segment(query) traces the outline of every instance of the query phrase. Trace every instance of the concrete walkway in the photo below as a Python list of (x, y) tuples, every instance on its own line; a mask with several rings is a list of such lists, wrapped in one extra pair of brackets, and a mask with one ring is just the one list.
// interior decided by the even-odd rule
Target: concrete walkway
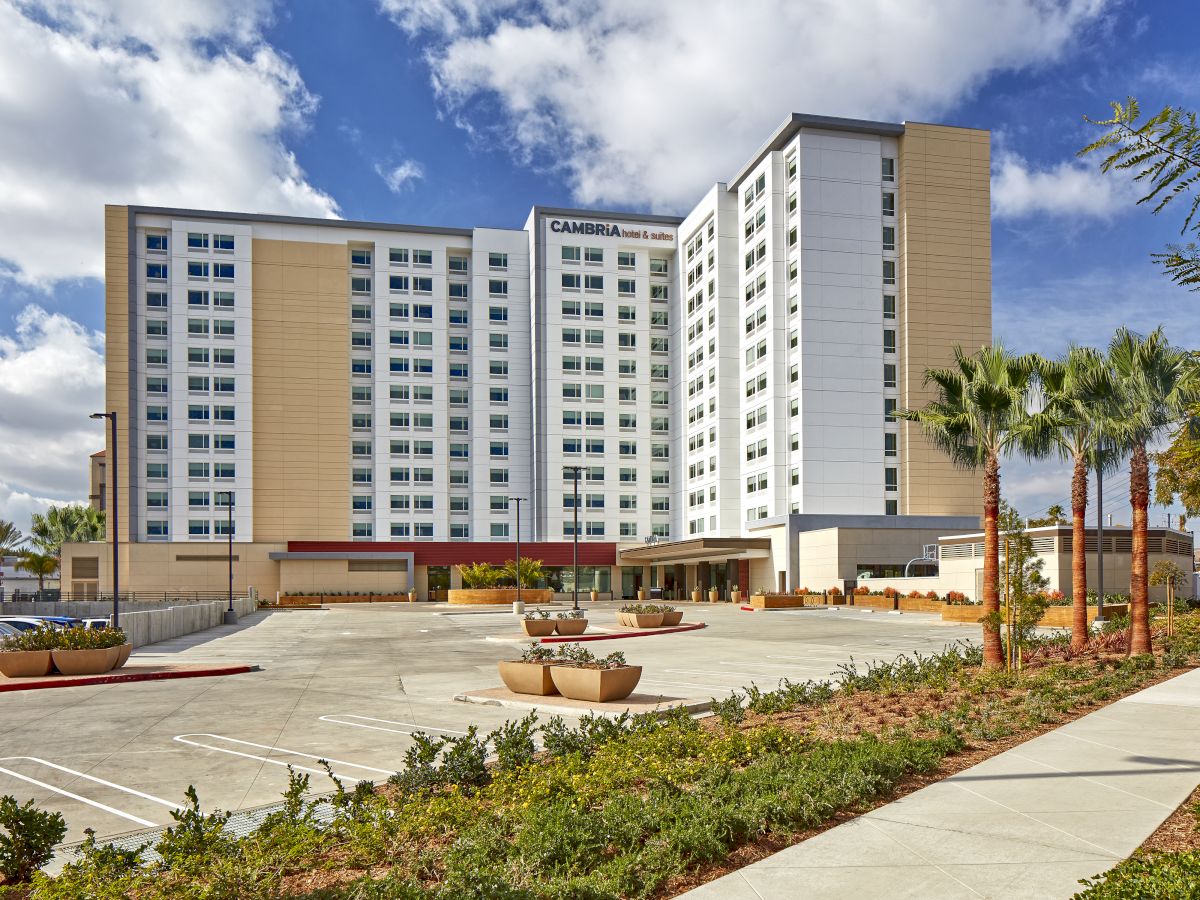
[(1080, 887), (1078, 880), (1105, 871), (1130, 854), (1200, 784), (1200, 669), (1135, 694), (923, 789), (684, 895), (695, 900), (768, 900), (775, 898), (1039, 898), (1070, 898)]

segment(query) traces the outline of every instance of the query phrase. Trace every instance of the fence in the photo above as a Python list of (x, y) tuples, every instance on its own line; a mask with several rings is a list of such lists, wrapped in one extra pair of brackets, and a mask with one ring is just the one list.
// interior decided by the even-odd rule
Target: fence
[[(122, 591), (119, 595), (120, 603), (212, 601), (225, 600), (228, 604), (228, 591)], [(10, 594), (0, 595), (0, 601), (77, 602), (100, 601), (112, 604), (112, 592), (73, 593), (54, 589), (47, 589), (39, 592), (14, 591)]]
[[(227, 596), (219, 600), (196, 600), (180, 603), (169, 601), (150, 601), (122, 602), (119, 617), (120, 626), (135, 648), (209, 629), (222, 624), (228, 601)], [(111, 594), (107, 601), (81, 600), (49, 602), (41, 601), (7, 601), (0, 604), (0, 615), (72, 616), (80, 618), (112, 616)], [(254, 597), (233, 597), (234, 609), (240, 617), (255, 611), (258, 604)]]

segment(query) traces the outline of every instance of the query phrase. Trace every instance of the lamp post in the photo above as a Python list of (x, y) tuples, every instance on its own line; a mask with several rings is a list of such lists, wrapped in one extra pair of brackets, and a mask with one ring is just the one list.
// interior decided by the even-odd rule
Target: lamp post
[(507, 500), (516, 504), (516, 557), (515, 561), (516, 575), (516, 599), (513, 605), (513, 612), (518, 615), (523, 614), (525, 610), (521, 594), (522, 582), (520, 567), (520, 503), (526, 498), (518, 497), (508, 497)]
[(1102, 626), (1106, 620), (1104, 614), (1104, 537), (1103, 514), (1103, 469), (1104, 455), (1103, 436), (1099, 436), (1098, 442), (1096, 466), (1097, 500), (1097, 613), (1094, 623)]
[(227, 507), (228, 575), (228, 607), (224, 615), (223, 623), (227, 625), (235, 625), (238, 621), (238, 617), (233, 605), (233, 585), (234, 581), (233, 574), (233, 518), (234, 496), (233, 491), (224, 491)]
[(119, 509), (117, 429), (118, 415), (116, 411), (89, 414), (91, 419), (108, 419), (111, 427), (111, 456), (108, 460), (109, 478), (112, 490), (111, 517), (112, 541), (112, 566), (113, 600), (112, 627), (119, 628)]
[(573, 609), (578, 611), (578, 550), (579, 528), (579, 494), (578, 487), (580, 471), (582, 467), (577, 465), (564, 467), (571, 470), (573, 478), (573, 600)]

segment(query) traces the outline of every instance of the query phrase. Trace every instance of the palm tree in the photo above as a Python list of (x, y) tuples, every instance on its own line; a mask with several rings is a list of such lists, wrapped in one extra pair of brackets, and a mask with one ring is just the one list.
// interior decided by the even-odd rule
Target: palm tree
[[(1199, 386), (1187, 353), (1171, 346), (1160, 327), (1146, 338), (1121, 326), (1110, 343), (1107, 355), (1117, 386), (1117, 405), (1104, 423), (1105, 439), (1112, 439), (1116, 447), (1130, 455), (1130, 500), (1132, 508), (1132, 544), (1130, 598), (1130, 654), (1147, 653), (1152, 650), (1149, 624), (1147, 531), (1150, 477), (1147, 447), (1169, 426), (1190, 418), (1186, 407), (1197, 400)], [(1188, 421), (1184, 425), (1191, 430), (1200, 430), (1200, 422)]]
[(1090, 467), (1099, 467), (1101, 471), (1109, 471), (1116, 463), (1116, 453), (1106, 445), (1102, 453), (1101, 427), (1104, 418), (1103, 409), (1112, 409), (1115, 395), (1113, 378), (1103, 354), (1092, 348), (1072, 346), (1063, 360), (1041, 360), (1039, 370), (1046, 410), (1056, 421), (1051, 436), (1061, 458), (1072, 463), (1071, 494), (1072, 550), (1072, 621), (1071, 646), (1074, 651), (1082, 650), (1088, 642), (1085, 518), (1088, 498), (1088, 476)]
[(59, 560), (53, 555), (40, 553), (33, 551), (27, 551), (22, 554), (17, 566), (38, 578), (39, 592), (43, 591), (45, 578), (52, 575), (58, 570)]
[(971, 470), (983, 469), (984, 555), (982, 595), (984, 667), (997, 669), (1004, 664), (999, 629), (999, 542), (997, 521), (1000, 507), (1000, 458), (1016, 449), (1029, 456), (1044, 454), (1047, 430), (1039, 417), (1028, 412), (1036, 360), (1030, 356), (1013, 356), (998, 344), (968, 356), (957, 346), (953, 368), (927, 370), (924, 383), (936, 385), (938, 397), (919, 410), (904, 410), (897, 415), (919, 424), (932, 443), (947, 453), (956, 465)]
[(69, 504), (61, 506), (51, 506), (45, 514), (33, 514), (31, 541), (43, 552), (60, 557), (62, 544), (102, 540), (105, 536), (105, 518), (103, 513), (86, 504)]
[(0, 558), (15, 555), (26, 541), (26, 538), (18, 528), (9, 520), (0, 520)]

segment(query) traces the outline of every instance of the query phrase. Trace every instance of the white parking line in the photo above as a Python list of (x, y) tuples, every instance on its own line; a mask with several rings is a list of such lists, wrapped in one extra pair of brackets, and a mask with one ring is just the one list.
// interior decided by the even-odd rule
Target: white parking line
[[(364, 728), (394, 733), (411, 735), (415, 732), (437, 732), (447, 734), (465, 735), (467, 732), (413, 724), (409, 723), (349, 714), (319, 716), (318, 720), (336, 724)], [(368, 722), (382, 723), (388, 725), (404, 726), (401, 728), (389, 728), (355, 722), (340, 721), (340, 719), (358, 719)]]
[[(293, 750), (236, 739), (221, 735), (209, 733), (192, 733), (174, 736), (173, 740), (195, 747), (199, 747), (279, 766), (317, 774), (326, 774), (324, 770), (292, 764), (285, 761), (191, 740), (190, 738), (208, 738), (280, 753), (316, 760), (390, 776), (395, 773), (395, 770), (387, 770)], [(352, 781), (361, 781), (366, 779), (334, 772), (337, 777)]]
[[(136, 823), (146, 827), (153, 827), (158, 824), (47, 783), (7, 768), (0, 767), (0, 772), (12, 777)], [(0, 762), (19, 761), (28, 761), (90, 781), (154, 802), (172, 809), (182, 808), (179, 804), (81, 772), (39, 758), (24, 756), (0, 758)]]

